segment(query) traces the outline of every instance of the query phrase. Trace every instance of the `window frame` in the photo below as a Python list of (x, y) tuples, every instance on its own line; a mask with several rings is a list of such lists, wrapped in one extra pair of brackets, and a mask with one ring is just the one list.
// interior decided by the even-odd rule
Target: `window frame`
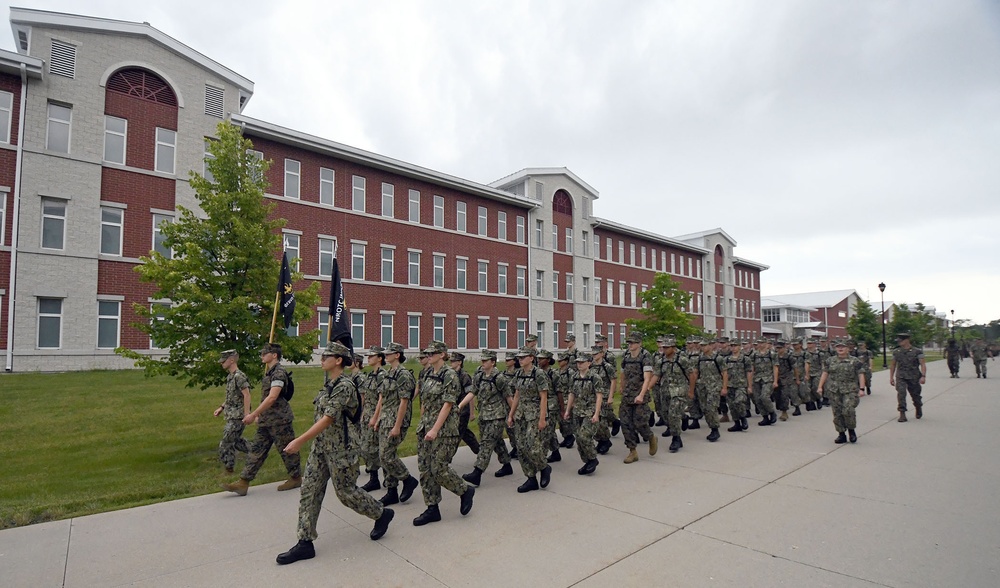
[[(154, 171), (161, 173), (172, 175), (176, 174), (177, 131), (161, 127), (156, 127), (155, 134), (154, 165)], [(170, 152), (170, 170), (161, 169), (161, 147), (169, 148)], [(161, 139), (161, 131), (172, 134), (173, 136), (173, 142), (171, 143)]]
[[(301, 162), (290, 158), (284, 158), (284, 197), (297, 200), (301, 199)], [(294, 194), (290, 194), (290, 186), (294, 186)], [(294, 164), (293, 169), (290, 169), (290, 164)]]
[[(62, 322), (64, 310), (64, 299), (56, 297), (38, 297), (36, 304), (36, 349), (62, 349)], [(55, 346), (47, 345), (42, 346), (43, 318), (48, 319), (54, 318), (57, 331), (57, 343)], [(58, 313), (48, 312), (42, 310), (42, 305), (43, 301), (57, 301), (59, 305)]]
[[(103, 300), (97, 299), (97, 334), (96, 349), (114, 349), (120, 346), (121, 332), (121, 301)], [(115, 342), (113, 346), (101, 346), (101, 327), (102, 321), (113, 321), (114, 321)], [(114, 315), (106, 314), (102, 314), (101, 308), (102, 304), (114, 304), (116, 311)]]
[(484, 237), (488, 237), (488, 209), (484, 206), (479, 206), (477, 212), (477, 217), (478, 221), (477, 226), (477, 234)]
[(446, 267), (445, 256), (440, 254), (432, 254), (433, 272), (433, 288), (445, 288), (445, 275)]
[(387, 182), (381, 182), (381, 216), (385, 218), (394, 218), (394, 185)]
[[(106, 206), (100, 206), (101, 221), (100, 224), (101, 228), (100, 233), (99, 251), (100, 255), (119, 257), (123, 257), (124, 209), (116, 207)], [(105, 234), (104, 230), (106, 226), (113, 227), (117, 227), (118, 236), (116, 253), (109, 253), (104, 251), (105, 240), (104, 239)], [(105, 212), (118, 213), (118, 222), (116, 223), (105, 220)]]
[[(61, 199), (41, 197), (41, 221), (40, 248), (53, 251), (64, 251), (66, 247), (66, 227), (68, 219), (68, 201)], [(46, 239), (46, 228), (47, 224), (51, 227), (54, 222), (60, 222), (59, 235), (59, 247), (49, 247), (45, 245)], [(62, 216), (54, 215), (46, 212), (47, 203), (57, 205), (62, 207)]]
[[(365, 281), (366, 245), (362, 243), (352, 242), (351, 253), (351, 270), (352, 268), (351, 277), (352, 280)], [(360, 259), (360, 277), (357, 275), (358, 263)]]
[[(104, 115), (105, 120), (104, 145), (102, 160), (104, 162), (120, 165), (126, 165), (127, 155), (127, 142), (128, 120), (124, 118), (107, 115)], [(109, 135), (121, 138), (121, 161), (112, 160), (108, 158), (108, 141)], [(124, 130), (120, 132), (108, 128), (108, 121), (112, 120), (124, 122)]]
[[(50, 101), (47, 104), (47, 115), (46, 138), (45, 149), (49, 151), (68, 154), (71, 152), (72, 132), (73, 106)], [(52, 131), (53, 123), (66, 126), (66, 146), (65, 150), (52, 148)], [(66, 110), (69, 114), (66, 120), (53, 117), (53, 107)]]
[(412, 250), (408, 250), (408, 285), (415, 286), (420, 286), (420, 274), (421, 252)]
[[(332, 278), (333, 261), (337, 245), (336, 239), (318, 238), (318, 275), (322, 277)], [(323, 272), (324, 264), (324, 258), (328, 258), (330, 271), (325, 273)], [(329, 251), (324, 248), (324, 244), (329, 244)]]
[(502, 241), (507, 241), (507, 216), (505, 211), (497, 211), (497, 238)]
[(366, 213), (366, 187), (367, 181), (366, 177), (357, 175), (352, 175), (352, 194), (351, 209), (356, 212)]
[(456, 231), (462, 233), (467, 233), (467, 204), (463, 201), (456, 201)]
[(380, 283), (394, 283), (394, 254), (395, 248), (382, 245), (380, 248)]
[[(394, 341), (394, 314), (382, 311), (384, 312), (380, 312), (380, 344), (383, 348), (388, 346), (388, 344)], [(388, 331), (388, 338), (386, 335)]]
[(10, 97), (10, 107), (0, 105), (0, 120), (4, 117), (3, 113), (6, 112), (6, 136), (0, 136), (0, 142), (10, 144), (13, 132), (11, 126), (13, 124), (13, 120), (12, 116), (14, 104), (14, 96), (12, 92), (0, 91), (0, 97), (5, 95)]
[(434, 210), (433, 215), (433, 226), (436, 228), (444, 228), (444, 197), (437, 195), (433, 195), (433, 206)]
[[(331, 206), (335, 206), (335, 189), (336, 171), (331, 168), (320, 167), (320, 176), (319, 203), (322, 205)], [(328, 203), (326, 200), (326, 188), (328, 185), (329, 199)], [(328, 179), (324, 177), (325, 172), (329, 172), (329, 177)]]
[(411, 223), (421, 224), (421, 212), (420, 208), (421, 200), (421, 195), (418, 190), (410, 189), (408, 191), (408, 221)]

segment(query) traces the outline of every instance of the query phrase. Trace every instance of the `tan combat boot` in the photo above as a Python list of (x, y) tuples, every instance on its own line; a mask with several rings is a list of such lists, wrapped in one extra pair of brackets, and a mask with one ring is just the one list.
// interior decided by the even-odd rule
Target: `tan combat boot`
[(278, 486), (277, 489), (279, 491), (285, 491), (301, 487), (301, 477), (292, 477), (287, 480)]
[(241, 478), (240, 480), (234, 483), (227, 483), (222, 485), (222, 488), (227, 491), (235, 493), (241, 496), (246, 496), (249, 486), (249, 481)]
[(898, 422), (907, 422), (908, 419), (906, 418), (905, 411), (900, 411), (899, 413), (900, 415), (898, 419)]
[(638, 461), (637, 452), (635, 448), (631, 448), (629, 455), (624, 459), (624, 464), (629, 464)]
[(657, 437), (655, 433), (652, 433), (649, 439), (649, 455), (653, 457), (656, 453), (658, 448), (658, 442)]
[(782, 421), (786, 421), (788, 420), (788, 416), (787, 411), (783, 410), (778, 418)]

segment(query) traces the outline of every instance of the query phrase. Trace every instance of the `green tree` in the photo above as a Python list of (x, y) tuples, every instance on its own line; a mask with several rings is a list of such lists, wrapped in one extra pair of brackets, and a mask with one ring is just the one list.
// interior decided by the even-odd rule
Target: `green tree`
[(937, 339), (938, 335), (935, 318), (927, 313), (923, 304), (918, 302), (912, 312), (906, 303), (898, 304), (892, 319), (887, 326), (888, 335), (891, 339), (891, 342), (895, 342), (897, 335), (904, 332), (909, 333), (911, 337), (911, 342), (914, 346), (921, 347), (928, 343)]
[[(153, 250), (136, 269), (142, 281), (156, 285), (153, 298), (171, 302), (163, 305), (133, 305), (141, 321), (133, 324), (169, 353), (157, 359), (144, 352), (122, 348), (116, 352), (131, 359), (148, 374), (166, 374), (187, 380), (185, 385), (205, 388), (223, 383), (226, 376), (217, 363), (219, 351), (234, 348), (244, 357), (241, 366), (251, 380), (259, 380), (264, 369), (256, 357), (261, 346), (268, 341), (280, 267), (281, 235), (285, 220), (274, 217), (274, 204), (266, 202), (264, 173), (271, 162), (258, 161), (249, 151), (253, 144), (242, 136), (237, 127), (223, 121), (217, 128), (217, 140), (210, 141), (208, 149), (212, 156), (206, 162), (211, 180), (191, 171), (190, 184), (195, 190), (200, 212), (178, 207), (179, 219), (161, 226), (165, 246), (173, 252), (169, 258)], [(315, 330), (289, 337), (280, 323), (275, 330), (275, 341), (283, 346), (283, 356), (293, 363), (310, 359), (318, 334)], [(319, 283), (296, 290), (295, 324), (309, 318), (319, 299)], [(292, 280), (301, 280), (301, 273), (295, 272)]]
[(849, 318), (846, 329), (851, 338), (859, 342), (864, 341), (870, 350), (881, 350), (882, 328), (880, 316), (868, 302), (859, 298), (854, 307), (855, 314)]
[(699, 334), (701, 330), (692, 323), (692, 316), (682, 310), (687, 307), (691, 297), (689, 293), (680, 289), (681, 284), (665, 273), (657, 273), (651, 288), (640, 294), (645, 306), (639, 310), (645, 319), (627, 319), (626, 323), (632, 329), (640, 331), (643, 335), (643, 346), (651, 350), (655, 350), (657, 336), (670, 335), (684, 341), (691, 336)]

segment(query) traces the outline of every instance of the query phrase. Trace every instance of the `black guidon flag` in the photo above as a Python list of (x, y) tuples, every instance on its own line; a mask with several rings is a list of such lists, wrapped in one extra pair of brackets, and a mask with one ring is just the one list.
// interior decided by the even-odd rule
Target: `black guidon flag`
[(280, 296), (280, 311), (284, 320), (284, 328), (286, 329), (292, 324), (296, 301), (292, 286), (291, 272), (287, 256), (287, 253), (283, 253), (282, 262), (277, 291)]
[(330, 302), (328, 307), (329, 311), (328, 340), (332, 342), (339, 342), (345, 345), (354, 355), (353, 342), (351, 332), (351, 325), (349, 324), (344, 294), (337, 259), (334, 258), (332, 264), (332, 276)]

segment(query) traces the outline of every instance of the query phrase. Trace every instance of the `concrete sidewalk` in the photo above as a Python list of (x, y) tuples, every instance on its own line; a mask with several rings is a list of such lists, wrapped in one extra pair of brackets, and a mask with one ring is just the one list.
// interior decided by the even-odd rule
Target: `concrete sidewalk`
[[(407, 505), (396, 505), (396, 518), (381, 541), (368, 540), (372, 522), (342, 507), (330, 490), (320, 519), (317, 558), (287, 566), (276, 566), (274, 557), (294, 544), (298, 493), (276, 493), (274, 485), (254, 486), (246, 498), (224, 493), (14, 529), (0, 531), (0, 587), (335, 585), (339, 586), (817, 586), (994, 586), (1000, 564), (1000, 510), (994, 497), (1000, 486), (1000, 455), (995, 428), (1000, 421), (999, 381), (970, 378), (971, 363), (963, 363), (963, 379), (949, 379), (944, 361), (929, 363), (924, 419), (897, 424), (895, 392), (889, 389), (887, 371), (874, 375), (874, 394), (863, 399), (858, 409), (859, 443), (835, 446), (831, 411), (811, 412), (765, 429), (752, 422), (749, 433), (724, 433), (717, 444), (705, 442), (706, 428), (685, 434), (685, 448), (675, 455), (662, 451), (651, 459), (640, 446), (640, 462), (626, 466), (621, 435), (592, 477), (576, 476), (580, 462), (575, 450), (564, 451), (548, 489), (519, 496), (515, 491), (523, 476), (494, 479), (495, 462), (484, 476), (471, 514), (461, 518), (458, 498), (445, 491), (441, 522), (417, 529), (410, 521), (424, 509), (419, 490)], [(464, 446), (453, 463), (459, 474), (472, 470), (473, 456)], [(416, 474), (415, 457), (405, 463)]]

